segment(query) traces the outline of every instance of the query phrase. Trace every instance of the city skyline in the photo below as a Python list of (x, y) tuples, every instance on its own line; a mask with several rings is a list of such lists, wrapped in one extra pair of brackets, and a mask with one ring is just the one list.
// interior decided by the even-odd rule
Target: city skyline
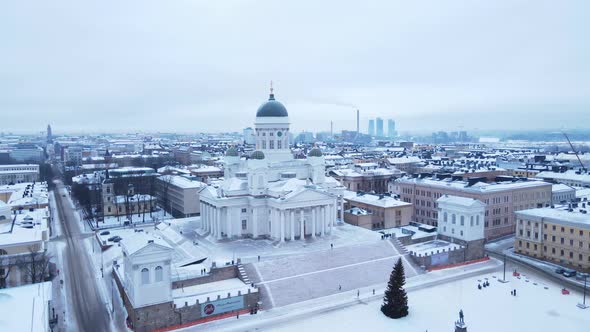
[[(0, 99), (4, 123), (13, 132), (34, 131), (50, 121), (63, 132), (122, 131), (156, 131), (203, 132), (238, 131), (252, 121), (251, 112), (267, 98), (269, 80), (274, 80), (277, 99), (290, 108), (295, 131), (327, 131), (333, 119), (335, 132), (356, 129), (356, 108), (361, 110), (361, 126), (366, 128), (367, 119), (372, 117), (395, 118), (399, 130), (436, 130), (586, 128), (590, 122), (589, 64), (590, 49), (585, 41), (587, 3), (582, 1), (552, 2), (510, 1), (465, 4), (461, 2), (431, 3), (428, 11), (419, 5), (383, 2), (364, 7), (339, 2), (330, 4), (237, 2), (208, 4), (118, 4), (116, 13), (98, 6), (89, 11), (68, 0), (31, 11), (24, 4), (13, 3), (2, 5), (7, 17), (0, 24), (2, 30), (17, 33), (19, 38), (7, 38), (0, 48), (5, 62)], [(268, 25), (267, 18), (277, 12), (288, 12), (283, 21)], [(336, 7), (339, 16), (324, 15)], [(354, 24), (340, 17), (355, 17)], [(302, 19), (309, 23), (304, 26), (297, 25)], [(38, 25), (26, 25), (26, 21), (36, 21)]]

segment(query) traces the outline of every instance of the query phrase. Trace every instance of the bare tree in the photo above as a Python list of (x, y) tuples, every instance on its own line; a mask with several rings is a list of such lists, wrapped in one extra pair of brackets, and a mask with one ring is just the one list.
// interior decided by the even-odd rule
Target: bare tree
[(21, 269), (28, 277), (31, 281), (31, 283), (35, 283), (42, 282), (49, 276), (49, 267), (52, 256), (48, 254), (46, 250), (40, 251), (35, 250), (33, 246), (28, 246), (29, 254), (23, 256), (20, 261), (19, 265)]
[(12, 258), (6, 254), (6, 251), (2, 250), (0, 250), (0, 289), (8, 287), (7, 286), (7, 281), (9, 277), (10, 273), (14, 267), (18, 266), (18, 265), (14, 258)]

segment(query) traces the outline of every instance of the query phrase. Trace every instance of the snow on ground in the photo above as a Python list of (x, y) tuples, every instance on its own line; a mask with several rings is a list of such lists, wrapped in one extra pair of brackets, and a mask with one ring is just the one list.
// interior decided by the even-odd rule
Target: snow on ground
[[(164, 209), (160, 209), (151, 213), (151, 217), (149, 212), (145, 212), (145, 220), (142, 212), (139, 216), (138, 214), (133, 214), (132, 219), (132, 224), (151, 224), (154, 220), (159, 221), (167, 220), (173, 218), (170, 214), (166, 213), (166, 215)], [(98, 224), (99, 229), (104, 229), (116, 227), (121, 227), (128, 218), (124, 215), (118, 216), (105, 216), (104, 221), (100, 221)], [(96, 222), (93, 222), (91, 226), (96, 227)]]
[(258, 255), (263, 259), (274, 258), (296, 254), (315, 252), (315, 251), (329, 249), (331, 243), (335, 247), (339, 247), (365, 243), (373, 243), (382, 238), (380, 233), (342, 223), (335, 226), (331, 234), (314, 239), (308, 238), (304, 241), (298, 240), (279, 243), (273, 240), (254, 239), (241, 239), (230, 241), (217, 241), (209, 236), (205, 238), (199, 230), (200, 217), (170, 220), (171, 227), (191, 240), (196, 242), (201, 249), (208, 254), (209, 259), (216, 262), (218, 266), (239, 258), (244, 263), (257, 261)]
[[(546, 280), (536, 274), (528, 273), (520, 279), (510, 276), (508, 284), (496, 281), (501, 273), (489, 273), (481, 275), (409, 292), (410, 316), (395, 321), (386, 317), (379, 310), (382, 301), (361, 302), (357, 305), (340, 310), (330, 311), (317, 316), (282, 325), (260, 330), (265, 331), (292, 332), (307, 331), (328, 331), (333, 330), (354, 332), (363, 330), (374, 331), (418, 331), (441, 332), (453, 331), (453, 322), (458, 319), (458, 311), (463, 309), (468, 331), (488, 332), (535, 331), (551, 331), (586, 332), (590, 323), (590, 309), (581, 310), (575, 305), (581, 301), (581, 294), (561, 295), (561, 287)], [(478, 291), (477, 285), (486, 279), (489, 280), (491, 286)], [(510, 296), (511, 289), (517, 289), (517, 296)]]

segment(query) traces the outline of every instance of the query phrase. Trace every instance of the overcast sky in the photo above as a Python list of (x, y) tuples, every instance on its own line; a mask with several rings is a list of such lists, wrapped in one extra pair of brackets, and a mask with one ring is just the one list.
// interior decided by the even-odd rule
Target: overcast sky
[(268, 98), (268, 81), (273, 80), (277, 99), (285, 104), (289, 112), (293, 130), (329, 130), (332, 119), (336, 130), (356, 128), (355, 108), (361, 109), (361, 130), (366, 131), (368, 117), (395, 118), (399, 131), (565, 128), (590, 128), (590, 1), (495, 0), (475, 1), (389, 1), (303, 1), (193, 1), (21, 1), (0, 2), (0, 132), (42, 131), (49, 122), (56, 132), (174, 131), (178, 132), (233, 131), (252, 125), (257, 107)]

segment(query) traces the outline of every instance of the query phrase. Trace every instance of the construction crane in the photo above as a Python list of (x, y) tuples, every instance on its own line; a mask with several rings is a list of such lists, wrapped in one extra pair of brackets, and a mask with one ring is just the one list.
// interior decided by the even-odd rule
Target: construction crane
[(586, 171), (587, 169), (584, 164), (583, 164), (581, 159), (578, 154), (578, 153), (571, 142), (567, 134), (563, 131), (562, 132), (566, 139), (572, 150), (576, 156), (583, 170)]

